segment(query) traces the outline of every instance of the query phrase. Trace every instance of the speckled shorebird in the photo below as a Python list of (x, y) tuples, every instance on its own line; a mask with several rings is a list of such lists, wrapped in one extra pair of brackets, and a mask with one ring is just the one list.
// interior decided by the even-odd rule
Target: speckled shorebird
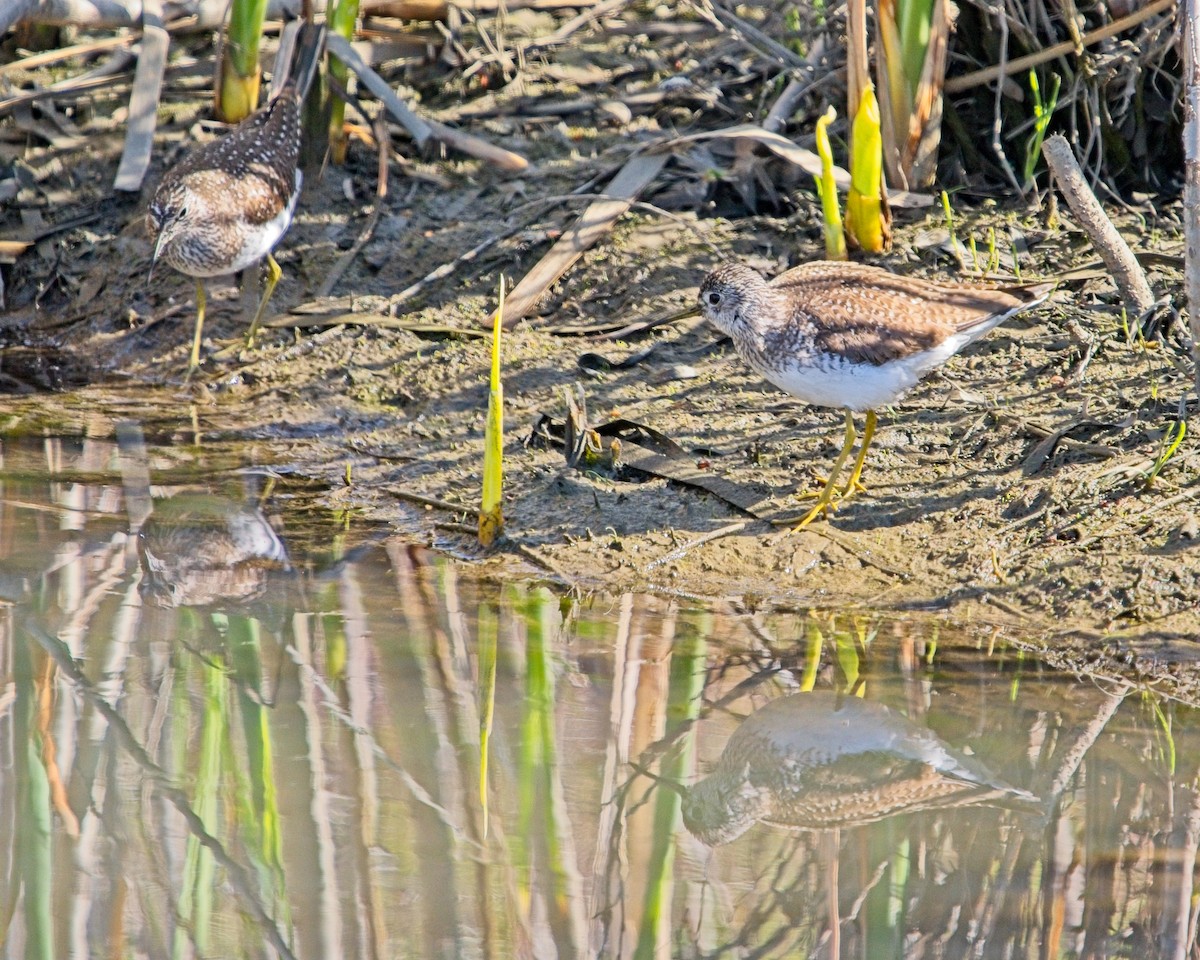
[(812, 830), (864, 824), (907, 812), (980, 804), (1006, 806), (1029, 812), (1041, 809), (1034, 795), (1005, 783), (976, 760), (951, 748), (932, 732), (882, 704), (827, 692), (810, 692), (779, 698), (749, 716), (731, 736), (711, 774), (685, 791), (681, 809), (686, 828), (707, 846), (728, 843), (759, 821), (790, 828)]
[(199, 353), (206, 306), (203, 278), (239, 272), (265, 258), (268, 272), (265, 288), (245, 340), (249, 347), (282, 272), (271, 253), (291, 224), (303, 178), (297, 166), (301, 139), (301, 105), (318, 67), (324, 36), (323, 27), (308, 23), (301, 27), (292, 74), (278, 96), (219, 139), (196, 148), (164, 176), (149, 208), (146, 224), (152, 236), (157, 236), (153, 263), (162, 260), (196, 281), (197, 316), (188, 372), (199, 367)]
[[(897, 275), (881, 268), (849, 262), (819, 261), (799, 265), (768, 282), (754, 270), (737, 262), (726, 262), (712, 271), (700, 286), (699, 299), (703, 316), (732, 338), (737, 352), (748, 365), (784, 391), (811, 405), (845, 408), (845, 441), (813, 508), (794, 525), (797, 530), (862, 488), (861, 472), (878, 420), (874, 409), (891, 403), (933, 369), (1008, 318), (1043, 301), (1054, 286), (1050, 283), (1002, 288), (945, 284)], [(853, 413), (867, 411), (862, 443), (848, 482), (839, 490), (836, 483), (857, 437)]]

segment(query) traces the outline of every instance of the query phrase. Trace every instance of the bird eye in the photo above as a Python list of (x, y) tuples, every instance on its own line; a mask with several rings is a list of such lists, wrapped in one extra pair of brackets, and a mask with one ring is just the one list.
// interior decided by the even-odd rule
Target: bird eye
[(708, 303), (712, 306), (716, 306), (720, 304), (721, 300), (721, 294), (715, 291), (711, 291), (707, 296)]
[(178, 211), (177, 218), (179, 219), (183, 219), (187, 217), (189, 212), (187, 206), (181, 206)]

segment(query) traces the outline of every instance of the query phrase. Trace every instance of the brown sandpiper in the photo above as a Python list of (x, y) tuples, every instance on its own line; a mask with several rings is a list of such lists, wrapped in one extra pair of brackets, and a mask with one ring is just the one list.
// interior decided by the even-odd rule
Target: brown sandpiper
[[(814, 261), (792, 268), (770, 281), (751, 268), (733, 261), (720, 265), (707, 276), (698, 291), (702, 314), (730, 338), (742, 359), (771, 383), (808, 404), (845, 409), (845, 440), (814, 506), (793, 525), (797, 531), (863, 488), (860, 477), (877, 422), (876, 409), (894, 402), (925, 375), (1008, 318), (1045, 300), (1055, 284), (1047, 283), (1005, 287), (941, 283), (894, 274), (882, 268), (845, 261)], [(839, 488), (838, 479), (857, 437), (853, 413), (866, 411), (862, 442), (848, 481)]]
[(225, 136), (194, 149), (162, 178), (147, 213), (147, 228), (157, 238), (152, 261), (162, 260), (180, 272), (196, 279), (197, 314), (188, 372), (197, 370), (206, 303), (202, 279), (237, 272), (265, 259), (268, 272), (265, 288), (245, 340), (249, 347), (282, 272), (271, 253), (291, 224), (303, 179), (298, 163), (301, 140), (301, 107), (318, 68), (324, 40), (324, 28), (308, 22), (301, 27), (291, 74), (278, 96), (237, 125)]

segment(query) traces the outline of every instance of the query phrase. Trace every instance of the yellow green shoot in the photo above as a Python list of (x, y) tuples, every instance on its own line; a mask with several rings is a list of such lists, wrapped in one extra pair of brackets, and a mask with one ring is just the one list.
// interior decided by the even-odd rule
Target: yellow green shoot
[(845, 237), (836, 186), (833, 173), (833, 156), (828, 134), (828, 126), (836, 117), (836, 111), (831, 105), (825, 114), (818, 119), (816, 126), (816, 148), (821, 160), (822, 173), (820, 177), (816, 179), (817, 191), (822, 203), (826, 252), (826, 260), (846, 260), (847, 256)]
[(502, 533), (504, 524), (501, 505), (503, 477), (503, 388), (500, 375), (500, 353), (505, 290), (504, 279), (501, 275), (499, 287), (499, 304), (494, 316), (492, 355), (489, 397), (485, 431), (481, 512), (479, 517), (478, 536), (483, 547), (490, 547)]
[(947, 226), (951, 249), (961, 269), (966, 269), (961, 251), (961, 247), (957, 238), (953, 214), (948, 193), (942, 189), (941, 194), (941, 202)]
[(1180, 420), (1172, 423), (1164, 434), (1160, 452), (1153, 466), (1144, 483), (1144, 489), (1148, 490), (1159, 473), (1166, 464), (1178, 450), (1186, 434), (1186, 421)]
[[(329, 139), (331, 158), (335, 164), (344, 164), (348, 145), (344, 122), (345, 104), (339, 97), (333, 96), (331, 100)], [(331, 32), (341, 35), (348, 41), (353, 41), (359, 10), (359, 0), (337, 0), (330, 11), (328, 25)], [(348, 69), (342, 62), (331, 56), (329, 62), (329, 75), (345, 87), (347, 83)]]
[(215, 91), (216, 95), (215, 111), (218, 119), (228, 123), (237, 123), (257, 109), (261, 76), (259, 61), (259, 49), (268, 0), (233, 0)]
[(1043, 101), (1036, 72), (1030, 70), (1029, 83), (1031, 91), (1034, 114), (1034, 124), (1033, 131), (1026, 142), (1026, 150), (1023, 185), (1027, 191), (1034, 185), (1034, 168), (1041, 153), (1041, 148), (1053, 113), (1056, 108), (1061, 81), (1060, 75), (1052, 74), (1052, 81), (1049, 96)]
[(925, 66), (928, 43), (930, 38), (933, 0), (897, 0), (896, 15), (902, 55), (902, 62), (910, 100), (915, 99), (919, 82)]
[(881, 252), (887, 249), (889, 238), (884, 219), (882, 192), (882, 170), (883, 162), (879, 107), (872, 87), (866, 87), (852, 124), (851, 137), (851, 185), (847, 200), (846, 217), (846, 231), (865, 252)]

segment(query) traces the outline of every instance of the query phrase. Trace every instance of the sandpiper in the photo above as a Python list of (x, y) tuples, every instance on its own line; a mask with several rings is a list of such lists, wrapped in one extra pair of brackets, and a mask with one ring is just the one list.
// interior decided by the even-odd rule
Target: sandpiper
[[(797, 266), (769, 282), (753, 269), (736, 262), (726, 262), (712, 271), (700, 286), (699, 299), (703, 316), (732, 338), (737, 352), (749, 366), (786, 392), (809, 404), (845, 408), (844, 444), (812, 509), (794, 524), (797, 531), (862, 488), (862, 467), (877, 424), (875, 409), (891, 403), (933, 369), (1008, 318), (1043, 301), (1055, 285), (1047, 283), (999, 288), (945, 284), (897, 275), (877, 267), (843, 261), (816, 261)], [(867, 412), (862, 442), (848, 482), (839, 489), (836, 483), (857, 437), (853, 412)]]
[(301, 105), (318, 68), (324, 37), (324, 28), (309, 23), (302, 26), (290, 78), (277, 97), (219, 139), (196, 148), (163, 177), (147, 213), (147, 228), (157, 239), (153, 257), (156, 264), (160, 259), (196, 281), (197, 314), (188, 373), (199, 367), (199, 354), (206, 304), (202, 278), (230, 274), (253, 265), (265, 257), (268, 270), (266, 286), (247, 335), (249, 347), (282, 272), (271, 253), (289, 227), (299, 198), (302, 177), (297, 165), (301, 138)]

